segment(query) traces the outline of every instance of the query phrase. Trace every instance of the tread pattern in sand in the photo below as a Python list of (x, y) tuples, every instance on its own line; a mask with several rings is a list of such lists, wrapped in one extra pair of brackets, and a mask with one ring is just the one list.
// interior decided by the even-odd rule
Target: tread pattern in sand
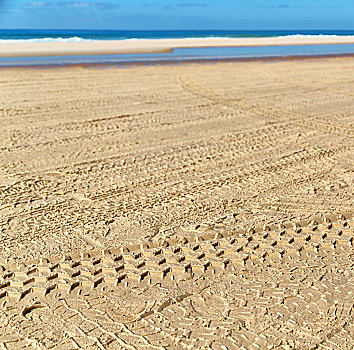
[[(36, 339), (43, 347), (50, 341), (45, 333), (56, 323), (56, 332), (63, 337), (70, 324), (75, 324), (70, 341), (78, 346), (88, 339), (96, 346), (103, 348), (170, 348), (205, 347), (209, 345), (253, 349), (290, 344), (296, 348), (330, 347), (334, 349), (348, 348), (352, 330), (354, 277), (351, 268), (353, 264), (353, 222), (349, 214), (334, 217), (314, 218), (305, 221), (255, 228), (242, 232), (234, 232), (230, 229), (176, 240), (164, 241), (159, 244), (147, 243), (141, 247), (124, 247), (102, 251), (92, 251), (76, 256), (66, 256), (52, 261), (44, 258), (23, 266), (2, 267), (0, 291), (1, 308), (12, 316), (8, 322), (23, 339), (32, 339), (24, 324), (33, 323), (37, 330)], [(14, 343), (6, 334), (0, 339), (7, 348), (21, 348), (18, 338)], [(63, 338), (58, 341), (52, 340), (52, 345), (66, 344)], [(276, 319), (279, 325), (276, 332), (271, 328)]]

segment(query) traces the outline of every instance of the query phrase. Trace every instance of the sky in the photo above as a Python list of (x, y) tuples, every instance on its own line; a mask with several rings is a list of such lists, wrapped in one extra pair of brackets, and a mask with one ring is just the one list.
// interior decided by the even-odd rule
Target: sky
[(72, 0), (35, 0), (0, 0), (0, 29), (113, 29), (142, 30), (163, 29), (167, 30), (186, 29), (266, 30), (285, 29), (354, 29), (354, 0), (203, 0)]

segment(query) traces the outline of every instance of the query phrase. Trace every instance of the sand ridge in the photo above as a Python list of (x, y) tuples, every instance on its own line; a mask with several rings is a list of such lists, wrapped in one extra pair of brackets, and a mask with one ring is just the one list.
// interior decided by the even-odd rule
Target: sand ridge
[(45, 349), (352, 349), (354, 333), (353, 312), (353, 81), (354, 60), (348, 58), (285, 62), (262, 62), (94, 69), (73, 68), (1, 70), (0, 206), (0, 347), (8, 349), (36, 348)]
[(183, 48), (222, 47), (244, 47), (267, 46), (311, 45), (340, 44), (354, 44), (354, 36), (327, 36), (319, 37), (278, 37), (256, 38), (197, 38), (175, 39), (153, 39), (97, 41), (67, 42), (4, 43), (0, 43), (0, 57), (15, 57), (38, 56), (93, 55), (125, 54), (144, 53), (163, 53), (170, 52), (174, 49)]

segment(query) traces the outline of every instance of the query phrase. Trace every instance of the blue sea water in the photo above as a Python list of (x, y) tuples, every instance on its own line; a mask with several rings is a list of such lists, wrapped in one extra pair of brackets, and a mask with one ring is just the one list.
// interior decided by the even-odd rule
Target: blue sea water
[(354, 30), (268, 30), (264, 31), (250, 30), (246, 31), (234, 30), (172, 30), (168, 31), (150, 30), (145, 30), (141, 31), (135, 30), (49, 30), (36, 30), (12, 29), (8, 30), (4, 29), (0, 29), (0, 40), (29, 40), (33, 41), (38, 40), (53, 40), (57, 39), (76, 40), (120, 40), (143, 39), (184, 38), (192, 38), (196, 37), (200, 38), (211, 37), (266, 37), (289, 36), (329, 36), (339, 36), (354, 35)]
[[(310, 45), (288, 46), (246, 47), (204, 48), (176, 49), (171, 53), (118, 55), (108, 55), (37, 57), (0, 58), (0, 66), (56, 65), (77, 64), (116, 64), (150, 62), (178, 62), (192, 60), (196, 61), (211, 60), (228, 60), (244, 58), (298, 56), (354, 54), (354, 44), (339, 44), (337, 45)], [(0, 49), (1, 43), (14, 42), (36, 42), (51, 41), (55, 42), (95, 40), (129, 40), (175, 38), (235, 37), (268, 37), (291, 36), (299, 37), (308, 36), (341, 36), (354, 35), (354, 30), (317, 30), (299, 31), (295, 30), (263, 31), (227, 31), (213, 30), (149, 31), (95, 30), (0, 30)]]

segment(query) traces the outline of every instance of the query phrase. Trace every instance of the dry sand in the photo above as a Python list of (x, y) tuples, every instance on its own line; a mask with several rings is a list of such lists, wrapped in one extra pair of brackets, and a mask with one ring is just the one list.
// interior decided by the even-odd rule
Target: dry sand
[(346, 58), (295, 61), (238, 63), (96, 69), (71, 68), (53, 69), (0, 69), (0, 240), (0, 349), (13, 349), (352, 349), (354, 344), (353, 301), (354, 280), (353, 263), (353, 138), (354, 60)]
[(113, 41), (91, 41), (58, 43), (58, 42), (17, 43), (4, 43), (0, 44), (0, 57), (40, 56), (73, 55), (98, 55), (140, 53), (157, 53), (170, 52), (174, 49), (181, 48), (221, 47), (273, 46), (302, 45), (344, 44), (354, 44), (354, 36), (340, 36), (338, 37), (295, 37), (239, 38), (202, 38), (180, 39), (149, 39), (135, 40)]

